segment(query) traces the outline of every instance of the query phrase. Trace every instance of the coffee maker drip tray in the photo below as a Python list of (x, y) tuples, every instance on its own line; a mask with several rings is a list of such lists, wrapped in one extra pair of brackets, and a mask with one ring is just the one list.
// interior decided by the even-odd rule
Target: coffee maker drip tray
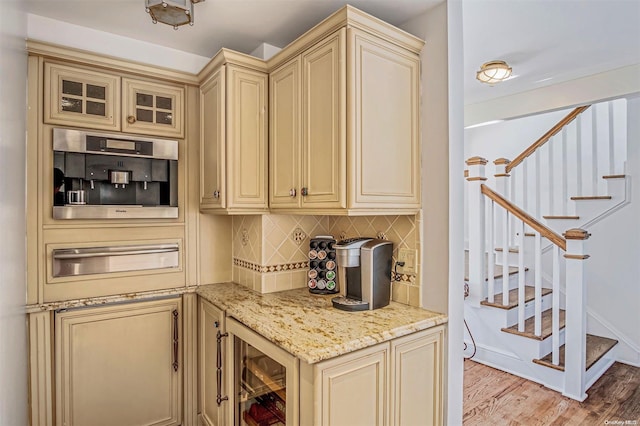
[(346, 311), (362, 311), (369, 310), (369, 303), (357, 299), (341, 296), (332, 299), (332, 303), (335, 308)]

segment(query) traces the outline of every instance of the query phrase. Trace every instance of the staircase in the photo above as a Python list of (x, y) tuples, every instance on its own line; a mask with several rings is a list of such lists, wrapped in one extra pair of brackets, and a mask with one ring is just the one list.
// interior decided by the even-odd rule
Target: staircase
[(465, 317), (476, 343), (474, 360), (542, 384), (578, 401), (584, 401), (590, 386), (615, 362), (615, 339), (587, 334), (587, 303), (585, 265), (589, 257), (587, 247), (589, 236), (588, 227), (628, 204), (628, 177), (623, 173), (626, 154), (626, 105), (623, 99), (577, 108), (511, 162), (503, 157), (494, 161), (496, 169), (494, 189), (489, 186), (485, 172), (486, 160), (477, 156), (468, 160), (467, 181), (468, 239), (466, 282), (469, 286), (469, 294), (465, 301)]

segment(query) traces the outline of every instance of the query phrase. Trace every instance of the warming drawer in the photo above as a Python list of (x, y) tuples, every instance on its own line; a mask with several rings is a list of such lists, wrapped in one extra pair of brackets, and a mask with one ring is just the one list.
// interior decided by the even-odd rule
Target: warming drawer
[(172, 244), (158, 244), (79, 248), (53, 249), (53, 277), (77, 276), (108, 273), (173, 268), (177, 268), (179, 264), (179, 246), (176, 242)]
[(179, 288), (187, 284), (185, 257), (185, 233), (184, 226), (149, 226), (69, 229), (65, 228), (45, 229), (43, 232), (42, 267), (39, 271), (42, 278), (40, 290), (39, 301), (48, 302), (86, 298), (128, 294)]

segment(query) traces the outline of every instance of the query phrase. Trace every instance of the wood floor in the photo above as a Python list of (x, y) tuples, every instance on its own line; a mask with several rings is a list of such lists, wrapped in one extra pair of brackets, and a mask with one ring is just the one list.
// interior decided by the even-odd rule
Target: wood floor
[(463, 422), (464, 426), (481, 425), (521, 425), (532, 426), (555, 425), (563, 426), (616, 425), (633, 425), (640, 426), (640, 369), (616, 362), (587, 392), (589, 397), (582, 403), (564, 397), (560, 394), (535, 383), (469, 360), (464, 361), (464, 393)]

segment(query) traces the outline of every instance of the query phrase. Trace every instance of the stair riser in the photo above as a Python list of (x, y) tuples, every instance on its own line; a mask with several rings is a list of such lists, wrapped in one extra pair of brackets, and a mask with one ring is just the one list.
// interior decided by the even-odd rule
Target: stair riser
[[(507, 328), (518, 323), (518, 307), (505, 311), (507, 314), (506, 323), (507, 321)], [(535, 314), (535, 301), (531, 301), (525, 304), (525, 319), (533, 317)], [(552, 305), (552, 293), (546, 295), (542, 297), (542, 305), (541, 312), (551, 309)]]
[[(552, 335), (541, 341), (509, 333), (502, 332), (506, 336), (504, 339), (507, 344), (513, 347), (518, 347), (519, 352), (527, 356), (531, 356), (530, 361), (536, 358), (541, 358), (552, 351)], [(559, 337), (560, 341), (560, 346), (565, 343), (565, 334), (564, 329), (561, 329)]]
[(580, 217), (580, 222), (585, 223), (594, 218), (618, 204), (622, 199), (617, 197), (613, 197), (609, 200), (583, 200), (573, 201), (575, 204), (575, 209), (576, 215)]
[[(509, 310), (488, 306), (483, 306), (478, 309), (482, 309), (482, 320), (490, 327), (495, 327), (498, 331), (502, 328), (507, 328), (517, 323), (518, 315), (518, 311), (517, 307)], [(544, 311), (551, 308), (552, 300), (552, 294), (548, 294), (542, 297), (542, 311)], [(533, 316), (535, 312), (534, 300), (525, 304), (525, 317), (528, 318)], [(498, 297), (495, 302), (499, 302)]]
[[(509, 275), (509, 290), (513, 289), (518, 288), (519, 282), (519, 273)], [(502, 286), (503, 278), (496, 278), (494, 281), (494, 288), (496, 293), (502, 293)], [(525, 272), (525, 283), (530, 285), (533, 281), (534, 277), (532, 272), (533, 271), (529, 270)], [(488, 284), (485, 280), (485, 288), (488, 288)]]
[(614, 199), (617, 198), (625, 198), (626, 192), (626, 178), (621, 178), (617, 179), (606, 179), (607, 183), (607, 195), (611, 195)]

